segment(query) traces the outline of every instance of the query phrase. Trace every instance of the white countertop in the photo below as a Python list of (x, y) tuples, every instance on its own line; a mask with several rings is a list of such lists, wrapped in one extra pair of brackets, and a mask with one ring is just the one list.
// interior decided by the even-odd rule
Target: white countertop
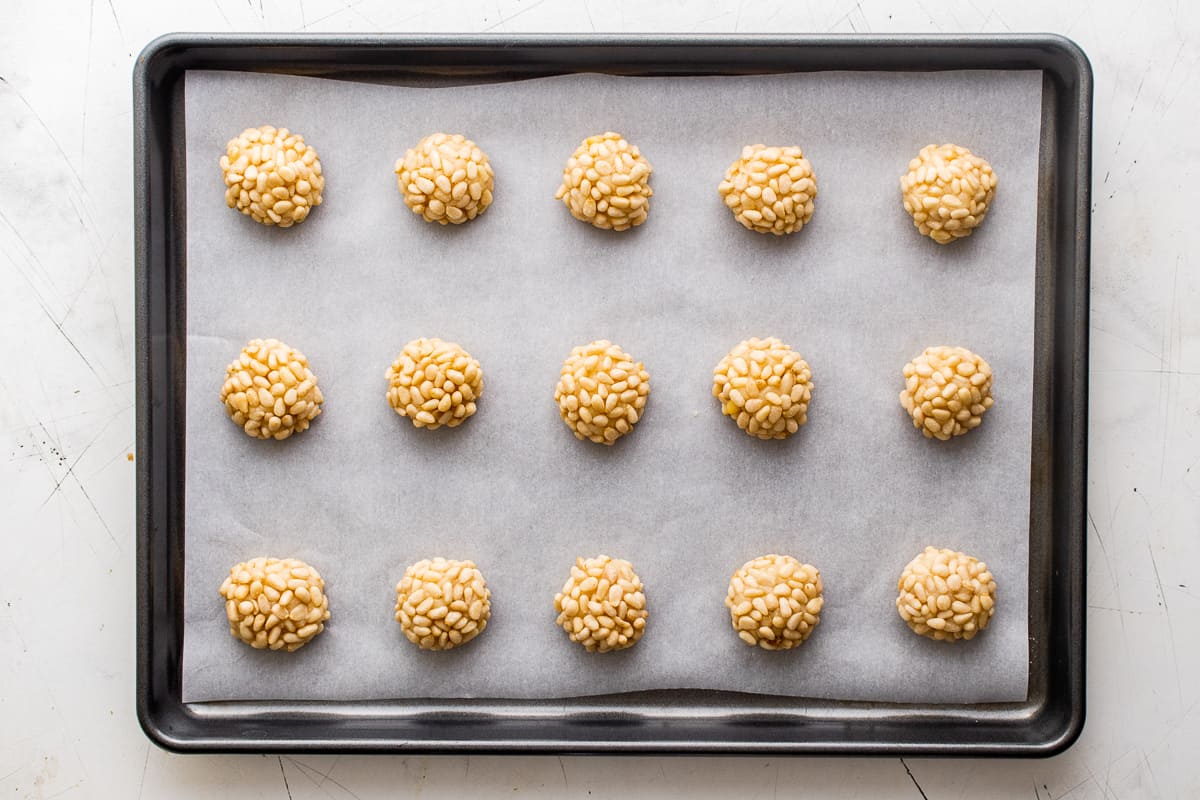
[[(1200, 4), (1156, 0), (1136, 4), (978, 0), (897, 8), (882, 0), (806, 3), (530, 1), (463, 2), (454, 14), (433, 5), (381, 0), (221, 0), (183, 5), (139, 0), (7, 1), (0, 13), (0, 315), (0, 441), (6, 520), (0, 565), (0, 797), (332, 798), (499, 796), (588, 797), (619, 789), (625, 796), (766, 797), (778, 796), (1123, 798), (1200, 796), (1200, 577), (1200, 338), (1200, 276), (1194, 268), (1200, 235), (1187, 194), (1199, 174)], [(1058, 32), (1072, 37), (1089, 53), (1095, 72), (1091, 423), (1089, 473), (1087, 723), (1079, 743), (1058, 758), (1040, 760), (483, 757), (177, 756), (158, 750), (142, 735), (134, 716), (134, 438), (131, 71), (135, 56), (151, 38), (168, 31), (302, 31), (332, 32)]]

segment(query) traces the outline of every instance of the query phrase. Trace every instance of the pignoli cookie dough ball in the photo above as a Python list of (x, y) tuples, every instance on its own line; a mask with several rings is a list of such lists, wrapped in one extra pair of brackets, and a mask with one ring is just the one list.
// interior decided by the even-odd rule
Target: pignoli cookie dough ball
[(929, 546), (903, 569), (898, 582), (897, 609), (901, 617), (915, 633), (940, 641), (971, 639), (987, 627), (995, 609), (996, 582), (985, 563), (961, 552)]
[(820, 613), (823, 607), (823, 588), (819, 570), (790, 556), (769, 554), (751, 560), (738, 569), (731, 578), (725, 603), (730, 610), (732, 627), (744, 643), (768, 650), (786, 650), (799, 646), (810, 636), (820, 620)]
[(442, 224), (460, 224), (473, 219), (484, 212), (493, 202), (494, 173), (487, 156), (476, 143), (459, 134), (434, 133), (424, 138), (395, 163), (399, 189), (407, 206), (426, 221)]
[(647, 617), (646, 601), (642, 583), (630, 562), (601, 555), (594, 558), (578, 558), (562, 590), (554, 597), (554, 607), (558, 615), (556, 622), (566, 631), (571, 641), (579, 643), (589, 652), (601, 653), (629, 648), (638, 642), (644, 634)]
[(321, 204), (324, 185), (321, 163), (315, 150), (305, 143), (303, 136), (291, 132), (287, 129), (264, 125), (257, 128), (248, 128), (228, 142), (226, 152), (220, 159), (226, 190), (226, 204), (262, 224), (286, 228), (305, 220), (313, 208)]
[(251, 340), (236, 359), (227, 366), (226, 379), (221, 389), (220, 396), (232, 421), (243, 428), (245, 433), (253, 438), (283, 440), (295, 433), (303, 432), (321, 412), (323, 395), (303, 353), (273, 338)]
[(899, 393), (900, 403), (911, 417), (914, 425), (927, 438), (936, 438), (943, 441), (965, 434), (981, 424), (983, 415), (994, 403), (991, 392), (993, 374), (990, 366), (983, 358), (962, 347), (935, 346), (927, 348), (904, 367), (905, 388)]
[(397, 414), (409, 418), (415, 427), (435, 430), (443, 426), (456, 427), (476, 412), (476, 402), (483, 392), (483, 376), (479, 363), (458, 344), (434, 338), (419, 338), (408, 343), (384, 375), (388, 381), (387, 400)]
[(409, 566), (396, 588), (395, 618), (407, 639), (425, 650), (447, 650), (467, 643), (483, 632), (490, 617), (490, 593), (482, 574), (473, 562), (438, 558), (420, 560)]
[(597, 340), (587, 345), (575, 347), (564, 362), (554, 394), (562, 419), (578, 439), (587, 439), (598, 444), (611, 445), (620, 437), (630, 432), (643, 414), (650, 388), (650, 377), (643, 364), (607, 340)]
[(219, 590), (225, 601), (225, 608), (231, 634), (253, 648), (294, 651), (305, 645), (324, 630), (324, 624), (330, 617), (324, 581), (315, 568), (298, 559), (261, 557), (234, 565)]
[(621, 231), (640, 225), (646, 221), (649, 208), (649, 199), (653, 193), (649, 183), (652, 167), (636, 147), (614, 131), (586, 138), (568, 160), (563, 172), (562, 182), (555, 196), (564, 203), (574, 218), (602, 229)]
[(718, 190), (725, 204), (743, 226), (753, 231), (780, 236), (800, 231), (812, 217), (817, 186), (811, 164), (804, 156), (800, 147), (756, 144), (744, 147), (740, 158), (728, 168)]
[(982, 222), (994, 197), (997, 179), (989, 163), (966, 148), (953, 144), (931, 145), (925, 147), (909, 164), (909, 170), (900, 180), (904, 206), (920, 233), (940, 244), (945, 244), (969, 236)]
[(813, 387), (809, 365), (790, 346), (773, 337), (762, 339), (755, 337), (739, 343), (715, 367), (712, 393), (719, 401), (722, 413), (732, 418), (743, 431), (760, 439), (785, 439), (804, 425)]

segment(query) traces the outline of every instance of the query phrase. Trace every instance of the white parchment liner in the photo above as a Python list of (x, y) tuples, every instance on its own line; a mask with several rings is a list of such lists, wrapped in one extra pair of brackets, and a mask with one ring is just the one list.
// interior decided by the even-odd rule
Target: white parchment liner
[[(405, 88), (286, 76), (193, 71), (187, 75), (187, 342), (185, 699), (357, 699), (423, 697), (559, 697), (660, 688), (706, 688), (849, 700), (982, 702), (1025, 699), (1028, 673), (1027, 574), (1037, 170), (1042, 80), (1039, 72), (823, 73), (761, 77), (623, 78), (586, 75), (457, 88)], [(229, 636), (218, 587), (232, 563), (258, 555), (297, 556), (317, 566), (326, 580), (333, 620), (318, 640), (294, 654), (254, 651)], [(218, 160), (229, 137), (264, 122), (293, 129), (318, 149), (328, 179), (324, 205), (290, 231), (263, 227), (225, 208)], [(741, 433), (710, 397), (712, 367), (732, 345), (752, 335), (781, 337), (810, 361), (816, 386), (806, 428), (786, 442), (760, 442)], [(326, 395), (325, 411), (308, 432), (282, 443), (253, 441), (227, 420), (217, 396), (226, 365), (249, 338), (274, 336), (305, 351)], [(903, 565), (927, 543), (959, 548), (988, 561), (998, 580), (998, 611), (988, 632), (972, 641), (949, 646), (913, 636), (894, 611), (895, 581)], [(797, 652), (771, 653), (745, 647), (732, 632), (723, 600), (731, 571), (768, 551), (789, 553), (822, 569), (827, 603), (815, 635)], [(653, 378), (647, 412), (633, 434), (610, 449), (575, 440), (559, 419), (552, 394), (561, 361), (573, 345), (609, 337), (645, 363)], [(493, 618), (484, 636), (450, 653), (422, 653), (403, 639), (392, 617), (393, 589), (407, 563), (434, 555), (476, 560), (493, 592)], [(1001, 182), (992, 212), (973, 238), (943, 248), (919, 236), (901, 207), (898, 178), (922, 145), (962, 143), (991, 161)], [(588, 655), (555, 627), (552, 600), (575, 556), (602, 553), (631, 559), (646, 584), (650, 613), (647, 636), (632, 651)], [(625, 234), (597, 231), (572, 219), (554, 196), (564, 161), (583, 137), (610, 129), (624, 133), (654, 165), (648, 224)], [(408, 145), (435, 130), (466, 133), (488, 152), (496, 172), (495, 204), (471, 224), (450, 228), (426, 224), (404, 207), (391, 169)], [(745, 143), (800, 144), (814, 166), (820, 189), (813, 220), (799, 235), (778, 239), (745, 231), (723, 207), (715, 186)], [(981, 353), (994, 367), (996, 404), (978, 430), (950, 444), (924, 440), (897, 402), (903, 364), (931, 343), (963, 345)], [(384, 370), (407, 340), (424, 335), (460, 342), (483, 364), (486, 387), (476, 416), (456, 430), (416, 431), (385, 402)]]

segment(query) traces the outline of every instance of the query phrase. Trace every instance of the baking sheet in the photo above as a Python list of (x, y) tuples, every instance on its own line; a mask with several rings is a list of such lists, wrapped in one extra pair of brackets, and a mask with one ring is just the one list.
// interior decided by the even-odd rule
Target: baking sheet
[[(622, 78), (582, 75), (485, 86), (427, 89), (229, 72), (189, 72), (186, 82), (188, 267), (184, 700), (451, 697), (560, 697), (661, 688), (708, 688), (851, 700), (966, 703), (1025, 699), (1028, 674), (1026, 602), (1036, 176), (1041, 105), (1040, 72), (834, 73), (712, 78)], [(229, 136), (264, 121), (298, 130), (319, 150), (328, 180), (324, 203), (306, 223), (290, 230), (265, 229), (225, 208), (217, 160)], [(294, 654), (251, 651), (229, 636), (217, 588), (232, 563), (261, 554), (302, 557), (321, 569), (334, 617), (318, 640)], [(734, 343), (751, 335), (778, 335), (806, 356), (817, 384), (807, 426), (785, 443), (751, 440), (720, 414), (710, 394), (711, 368)], [(283, 443), (252, 441), (226, 420), (217, 396), (225, 364), (255, 336), (280, 338), (306, 352), (328, 400), (311, 431)], [(999, 610), (987, 633), (950, 647), (912, 636), (894, 612), (895, 576), (927, 542), (957, 547), (986, 559), (999, 580)], [(653, 383), (647, 413), (633, 434), (610, 449), (576, 441), (559, 421), (552, 394), (561, 360), (574, 344), (610, 337), (647, 364)], [(774, 654), (746, 647), (732, 634), (723, 600), (730, 572), (764, 552), (788, 552), (821, 568), (827, 592), (820, 628), (800, 650)], [(943, 249), (917, 236), (899, 202), (898, 177), (920, 147), (936, 140), (966, 143), (993, 163), (1001, 186), (987, 223), (968, 240)], [(493, 618), (486, 633), (463, 649), (431, 655), (409, 645), (392, 619), (393, 589), (407, 562), (438, 554), (476, 560), (493, 590)], [(621, 130), (655, 165), (650, 220), (638, 230), (614, 235), (577, 223), (553, 197), (563, 162), (582, 137), (607, 129)], [(555, 626), (551, 601), (575, 556), (601, 552), (630, 559), (645, 582), (651, 615), (645, 639), (629, 652), (587, 655)], [(449, 229), (424, 224), (403, 206), (391, 168), (404, 149), (432, 130), (463, 131), (488, 151), (497, 174), (496, 203), (473, 223)], [(821, 184), (814, 219), (800, 235), (778, 239), (745, 232), (728, 214), (714, 190), (726, 167), (752, 140), (803, 145)], [(897, 401), (902, 363), (934, 343), (964, 344), (986, 356), (996, 372), (996, 405), (972, 435), (948, 444), (926, 441), (911, 427)], [(457, 430), (412, 430), (385, 402), (383, 372), (406, 340), (422, 335), (459, 341), (484, 365), (486, 387), (477, 415)]]

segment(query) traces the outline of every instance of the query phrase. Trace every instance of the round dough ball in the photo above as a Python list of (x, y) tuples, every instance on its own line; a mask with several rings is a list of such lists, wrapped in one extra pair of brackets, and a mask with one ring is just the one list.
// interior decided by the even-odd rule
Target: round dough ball
[(774, 337), (765, 339), (753, 338), (741, 342), (714, 367), (713, 395), (719, 400), (723, 414), (733, 418), (743, 431), (760, 439), (785, 439), (807, 422), (807, 411), (813, 387), (809, 365), (791, 347)]
[(640, 225), (646, 221), (652, 190), (648, 183), (653, 168), (636, 146), (630, 144), (619, 133), (607, 132), (586, 138), (568, 160), (563, 172), (562, 183), (554, 196), (562, 201), (575, 218), (601, 229), (620, 231)]
[(915, 633), (940, 641), (953, 641), (972, 638), (987, 627), (994, 612), (996, 583), (986, 564), (961, 552), (929, 546), (903, 569), (898, 582), (897, 609), (901, 617)]
[(920, 232), (941, 245), (969, 236), (983, 220), (994, 197), (997, 179), (989, 163), (962, 146), (950, 144), (926, 146), (909, 164), (909, 170), (900, 180), (904, 206)]
[(320, 161), (315, 150), (304, 142), (303, 136), (292, 133), (287, 129), (264, 125), (257, 128), (248, 128), (228, 142), (226, 153), (220, 160), (226, 191), (226, 204), (262, 224), (286, 228), (305, 220), (313, 208), (321, 204), (324, 181)]
[(311, 421), (321, 413), (323, 395), (303, 353), (273, 338), (252, 340), (243, 348), (239, 357), (227, 366), (226, 377), (220, 394), (229, 417), (252, 438), (282, 440), (307, 429)]
[(770, 554), (749, 561), (736, 571), (731, 578), (725, 603), (730, 610), (731, 622), (740, 639), (748, 645), (770, 650), (787, 650), (799, 646), (808, 638), (818, 624), (823, 604), (823, 588), (819, 570), (814, 566), (802, 563), (790, 556)]
[(483, 576), (472, 561), (449, 560), (438, 557), (431, 560), (425, 559), (410, 565), (396, 588), (395, 618), (407, 639), (425, 650), (447, 650), (467, 643), (483, 632), (490, 617), (490, 594)]
[(324, 582), (317, 570), (301, 560), (260, 557), (233, 566), (220, 588), (231, 634), (253, 648), (294, 651), (305, 645), (324, 630), (324, 624), (330, 617)]
[(407, 206), (428, 222), (436, 222), (443, 225), (464, 223), (483, 213), (493, 201), (494, 174), (487, 155), (474, 142), (459, 134), (434, 133), (424, 138), (395, 163), (399, 189)]
[(638, 642), (644, 633), (647, 618), (646, 601), (642, 583), (629, 561), (601, 555), (594, 558), (578, 558), (562, 590), (553, 600), (558, 623), (567, 633), (571, 641), (579, 643), (589, 652), (601, 653), (629, 648)]
[(554, 394), (562, 419), (578, 439), (587, 439), (598, 444), (611, 445), (619, 438), (629, 432), (642, 416), (650, 388), (650, 376), (641, 362), (636, 362), (618, 346), (606, 340), (597, 340), (587, 345), (575, 347), (564, 362)]
[(899, 394), (900, 404), (911, 416), (914, 426), (928, 438), (944, 440), (963, 435), (982, 424), (982, 416), (994, 403), (991, 393), (992, 370), (983, 358), (962, 347), (935, 346), (927, 348), (904, 367), (905, 388)]
[(800, 147), (756, 144), (744, 147), (740, 158), (728, 168), (718, 190), (725, 204), (744, 227), (760, 233), (769, 233), (779, 236), (800, 231), (812, 217), (817, 189), (816, 180), (810, 162), (804, 157)]
[(476, 412), (476, 401), (483, 392), (483, 378), (479, 363), (458, 344), (434, 338), (419, 338), (408, 343), (385, 373), (388, 383), (387, 400), (392, 407), (401, 417), (408, 417), (415, 427), (435, 430), (443, 426), (456, 427)]

